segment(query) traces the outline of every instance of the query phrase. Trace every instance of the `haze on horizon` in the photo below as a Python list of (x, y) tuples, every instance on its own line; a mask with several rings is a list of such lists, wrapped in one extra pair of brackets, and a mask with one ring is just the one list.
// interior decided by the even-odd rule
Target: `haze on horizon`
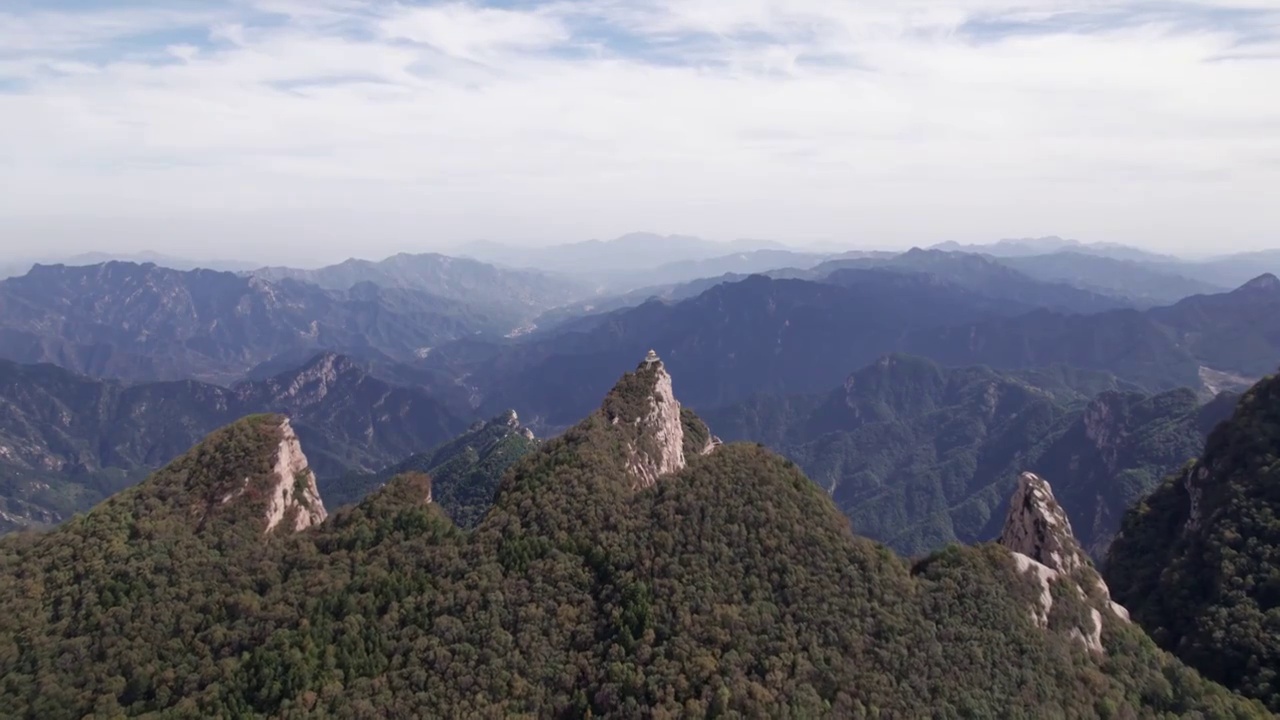
[(522, 244), (581, 241), (648, 229), (715, 239), (760, 238), (791, 244), (891, 248), (1050, 234), (1198, 255), (1275, 246), (1280, 207), (1280, 6), (1272, 0), (1225, 2), (1102, 2), (1098, 0), (761, 0), (738, 3), (692, 0), (377, 3), (354, 0), (137, 1), (16, 0), (0, 16), (0, 258), (148, 249), (194, 258), (244, 258), (301, 264), (447, 248), (476, 238)]

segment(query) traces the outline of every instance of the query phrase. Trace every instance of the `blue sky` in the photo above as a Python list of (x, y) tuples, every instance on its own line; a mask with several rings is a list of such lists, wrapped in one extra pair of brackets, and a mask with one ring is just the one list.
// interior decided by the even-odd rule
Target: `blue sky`
[(1092, 0), (686, 0), (400, 3), (351, 0), (241, 0), (207, 1), (9, 0), (0, 9), (0, 256), (153, 248), (180, 254), (316, 261), (430, 248), (481, 238), (522, 243), (570, 241), (640, 230), (868, 247), (1053, 234), (1194, 253), (1280, 244), (1280, 1), (1099, 3)]

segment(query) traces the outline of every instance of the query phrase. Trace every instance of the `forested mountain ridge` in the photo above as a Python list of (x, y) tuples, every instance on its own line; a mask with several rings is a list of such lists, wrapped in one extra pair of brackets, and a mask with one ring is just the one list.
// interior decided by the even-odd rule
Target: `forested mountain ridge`
[(361, 365), (341, 356), (325, 352), (303, 366), (264, 381), (239, 384), (233, 390), (192, 381), (130, 385), (87, 378), (50, 365), (20, 365), (0, 360), (0, 506), (9, 526), (56, 524), (123, 488), (185, 451), (205, 434), (248, 413), (273, 412), (287, 414), (310, 449), (313, 467), (325, 478), (377, 470), (412, 453), (433, 447), (466, 428), (466, 422), (453, 408), (424, 390), (390, 384), (368, 374)]
[(463, 434), (426, 453), (417, 454), (376, 473), (343, 476), (322, 482), (321, 489), (331, 506), (337, 508), (359, 501), (373, 491), (401, 475), (417, 473), (431, 476), (433, 500), (461, 528), (470, 528), (477, 524), (492, 504), (495, 492), (507, 469), (537, 448), (539, 443), (531, 431), (521, 425), (515, 411), (509, 411), (490, 420), (475, 423)]
[(1255, 379), (1273, 369), (1280, 354), (1280, 280), (1267, 273), (1230, 292), (1189, 297), (1173, 305), (1144, 311), (1118, 310), (1092, 315), (1064, 315), (1041, 309), (1015, 318), (1000, 318), (913, 333), (899, 348), (950, 365), (984, 364), (1002, 368), (1035, 367), (1058, 363), (1085, 369), (1104, 370), (1153, 390), (1204, 386), (1207, 372), (1222, 379), (1212, 384), (1219, 389), (1244, 390)]
[(1129, 512), (1108, 557), (1106, 575), (1119, 600), (1129, 606), (1135, 618), (1159, 644), (1208, 676), (1243, 694), (1262, 700), (1273, 711), (1280, 712), (1280, 604), (1280, 520), (1280, 377), (1271, 376), (1257, 383), (1240, 401), (1233, 416), (1210, 434), (1200, 457), (1166, 479), (1153, 493)]
[(362, 284), (339, 292), (292, 280), (273, 282), (207, 270), (179, 271), (147, 264), (111, 262), (88, 267), (36, 266), (27, 275), (0, 281), (0, 356), (23, 363), (50, 362), (87, 375), (142, 381), (197, 379), (229, 385), (257, 365), (275, 357), (301, 351), (370, 351), (412, 361), (426, 348), (479, 332), (499, 335), (511, 329), (507, 323), (463, 303), (420, 292)]
[[(668, 374), (655, 359), (626, 375), (596, 413), (516, 464), (503, 481), (494, 506), (471, 534), (457, 530), (435, 507), (428, 477), (401, 475), (358, 505), (301, 532), (274, 532), (263, 522), (275, 482), (282, 446), (278, 420), (248, 419), (219, 432), (145, 482), (49, 534), (0, 539), (0, 705), (23, 717), (180, 715), (290, 717), (643, 716), (921, 717), (925, 716), (1264, 717), (1261, 708), (1228, 694), (1160, 652), (1098, 594), (1078, 553), (1053, 559), (1069, 530), (1034, 521), (1054, 511), (1051, 496), (1011, 505), (1006, 525), (1040, 530), (1009, 534), (1006, 546), (953, 547), (912, 564), (851, 533), (843, 516), (789, 463), (753, 445), (716, 446), (705, 426), (675, 401)], [(251, 490), (222, 502), (248, 476)]]
[(515, 407), (539, 433), (556, 432), (587, 411), (612, 380), (605, 370), (653, 347), (676, 373), (690, 381), (687, 403), (699, 410), (743, 401), (756, 394), (819, 394), (840, 383), (851, 369), (865, 365), (890, 352), (905, 352), (956, 367), (979, 365), (1011, 370), (1063, 366), (1111, 374), (1151, 392), (1194, 387), (1207, 399), (1221, 390), (1242, 390), (1280, 357), (1280, 289), (1269, 288), (1265, 277), (1235, 292), (1189, 298), (1169, 307), (1143, 311), (1123, 309), (1088, 315), (1062, 314), (983, 296), (932, 276), (893, 270), (840, 270), (841, 285), (758, 276), (714, 286), (694, 298), (671, 304), (653, 301), (591, 319), (588, 323), (502, 345), (464, 340), (438, 347), (424, 362), (433, 369), (464, 378), (486, 415)]
[(441, 347), (427, 359), (428, 364), (465, 375), (481, 397), (486, 414), (515, 407), (537, 431), (563, 428), (587, 412), (614, 381), (608, 368), (621, 365), (653, 347), (688, 385), (686, 402), (695, 407), (709, 407), (741, 399), (757, 392), (818, 392), (841, 381), (850, 367), (871, 362), (913, 328), (930, 328), (1020, 311), (1016, 304), (993, 300), (930, 277), (885, 270), (857, 270), (858, 282), (842, 285), (753, 276), (741, 282), (716, 285), (695, 298), (671, 305), (655, 302), (609, 314), (583, 332), (561, 332), (499, 347), (478, 359), (468, 357), (469, 343)]
[(704, 414), (726, 439), (760, 441), (797, 462), (851, 519), (857, 532), (885, 542), (902, 553), (924, 553), (952, 543), (994, 539), (999, 532), (999, 508), (1024, 469), (1058, 479), (1057, 494), (1076, 526), (1080, 543), (1096, 557), (1102, 557), (1124, 511), (1158, 483), (1162, 476), (1195, 455), (1214, 423), (1230, 415), (1231, 395), (1202, 407), (1193, 391), (1184, 389), (1153, 395), (1135, 392), (1110, 376), (1061, 368), (1038, 371), (1003, 372), (984, 367), (946, 368), (922, 358), (892, 354), (850, 375), (842, 386), (822, 396), (759, 396), (745, 403), (706, 410)]

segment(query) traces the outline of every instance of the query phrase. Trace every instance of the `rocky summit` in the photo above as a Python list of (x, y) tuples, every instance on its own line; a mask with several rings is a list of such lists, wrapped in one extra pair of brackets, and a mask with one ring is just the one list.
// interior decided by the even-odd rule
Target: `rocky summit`
[(628, 442), (628, 471), (635, 479), (637, 487), (650, 487), (661, 477), (682, 470), (686, 465), (681, 407), (674, 395), (672, 379), (659, 357), (651, 350), (638, 367), (624, 392), (628, 394), (625, 404), (616, 404), (609, 409), (611, 424), (627, 423), (635, 425), (635, 437)]
[(1063, 592), (1076, 594), (1074, 600), (1089, 605), (1087, 621), (1070, 630), (1090, 651), (1103, 652), (1102, 634), (1105, 610), (1113, 619), (1129, 622), (1129, 614), (1123, 607), (1111, 601), (1109, 590), (1076, 540), (1066, 514), (1054, 497), (1049, 483), (1032, 473), (1023, 473), (1011, 502), (1003, 530), (997, 542), (1012, 553), (1020, 571), (1033, 577), (1040, 588), (1039, 600), (1032, 613), (1038, 625), (1047, 627), (1054, 608), (1054, 598), (1062, 594), (1054, 591), (1054, 584), (1063, 584), (1067, 589)]

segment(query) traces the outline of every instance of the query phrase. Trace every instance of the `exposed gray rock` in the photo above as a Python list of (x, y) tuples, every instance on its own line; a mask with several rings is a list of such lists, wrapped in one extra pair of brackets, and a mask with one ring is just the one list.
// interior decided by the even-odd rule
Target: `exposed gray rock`
[(320, 523), (326, 518), (327, 514), (317, 488), (315, 475), (310, 468), (300, 443), (289, 421), (285, 418), (280, 427), (282, 438), (277, 450), (273, 472), (274, 476), (269, 492), (269, 504), (266, 517), (267, 532), (271, 532), (288, 518), (292, 518), (288, 529), (295, 532)]
[(649, 407), (646, 414), (636, 419), (641, 441), (629, 443), (628, 469), (635, 478), (637, 487), (641, 488), (653, 486), (660, 477), (683, 469), (686, 465), (684, 450), (684, 433), (681, 418), (681, 407), (674, 395), (671, 377), (655, 353), (651, 351), (640, 366), (653, 374), (653, 387), (648, 396)]
[(1032, 618), (1040, 627), (1047, 627), (1053, 606), (1053, 583), (1065, 583), (1071, 586), (1081, 601), (1089, 604), (1091, 620), (1088, 627), (1072, 628), (1071, 633), (1090, 651), (1103, 653), (1102, 637), (1103, 608), (1116, 619), (1129, 622), (1129, 614), (1123, 607), (1111, 601), (1109, 590), (1076, 540), (1065, 512), (1054, 498), (1050, 484), (1033, 473), (1023, 473), (1011, 502), (1004, 528), (998, 542), (1010, 551), (1019, 571), (1032, 576), (1040, 588), (1039, 602), (1031, 611)]

